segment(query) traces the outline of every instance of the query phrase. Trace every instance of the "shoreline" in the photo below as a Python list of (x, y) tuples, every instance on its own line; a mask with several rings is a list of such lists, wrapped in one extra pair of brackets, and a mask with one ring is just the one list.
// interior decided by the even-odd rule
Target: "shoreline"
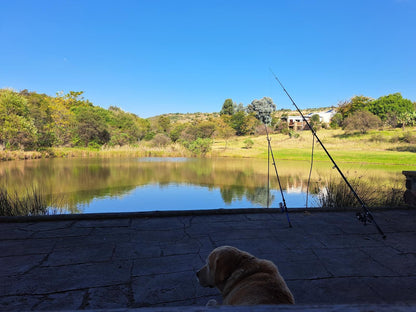
[[(264, 159), (268, 156), (261, 154), (253, 155), (246, 155), (235, 153), (219, 153), (215, 150), (204, 157), (196, 157), (189, 154), (185, 155), (181, 152), (176, 153), (171, 151), (165, 152), (148, 150), (144, 152), (141, 148), (125, 150), (116, 149), (100, 150), (73, 148), (65, 148), (65, 151), (55, 150), (51, 152), (41, 151), (0, 151), (0, 162), (32, 160), (42, 159), (65, 158), (121, 158), (138, 157), (142, 158), (149, 157), (157, 157), (166, 158), (173, 157), (196, 158), (230, 158)], [(338, 151), (331, 152), (336, 155), (336, 161), (340, 163), (360, 164), (382, 166), (403, 166), (416, 167), (416, 154), (411, 152), (379, 151), (373, 151), (371, 155), (373, 159), (368, 159), (368, 153), (365, 151)], [(277, 154), (279, 160), (310, 161), (310, 155), (305, 150), (305, 155), (300, 154), (290, 157), (291, 149), (284, 149), (280, 148)], [(330, 162), (326, 155), (316, 154), (314, 161), (319, 162)], [(386, 162), (386, 154), (397, 155), (392, 162)], [(414, 158), (414, 162), (405, 158)]]

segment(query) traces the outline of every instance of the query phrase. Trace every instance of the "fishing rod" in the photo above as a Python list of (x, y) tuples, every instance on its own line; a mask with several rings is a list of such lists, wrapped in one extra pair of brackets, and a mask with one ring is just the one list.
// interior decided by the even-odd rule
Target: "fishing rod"
[[(282, 199), (282, 203), (280, 203), (280, 208), (281, 206), (282, 212), (286, 213), (287, 220), (290, 228), (292, 227), (292, 225), (289, 216), (287, 207), (282, 188), (280, 180), (278, 173), (276, 164), (271, 144), (271, 140), (269, 136), (266, 124), (265, 125), (266, 132), (268, 144), (268, 155), (271, 154), (272, 158), (272, 165), (273, 163), (275, 169), (275, 173), (277, 178), (281, 194)], [(267, 202), (269, 205), (269, 183), (268, 186), (268, 192), (267, 196), (268, 196)], [(268, 184), (269, 182), (269, 176), (268, 178)], [(269, 157), (268, 160), (269, 162)], [(268, 171), (269, 173), (269, 168)]]
[(374, 218), (362, 199), (358, 195), (354, 189), (336, 163), (323, 144), (317, 135), (315, 130), (311, 126), (301, 111), (292, 98), (278, 78), (270, 68), (270, 70), (276, 80), (282, 88), (291, 101), (294, 106), (301, 116), (303, 120), (306, 124), (313, 134), (317, 141), (321, 146), (337, 170), (353, 194), (360, 204), (364, 212), (357, 212), (356, 216), (358, 220), (364, 223), (365, 226), (368, 223), (374, 223), (378, 231), (382, 236), (385, 240), (386, 236), (380, 227), (379, 227)]

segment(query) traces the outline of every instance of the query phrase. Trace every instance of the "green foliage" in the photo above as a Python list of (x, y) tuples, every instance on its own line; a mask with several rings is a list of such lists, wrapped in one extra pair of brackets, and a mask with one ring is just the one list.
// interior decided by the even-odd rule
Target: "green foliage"
[(234, 114), (235, 112), (234, 104), (232, 100), (233, 99), (226, 99), (224, 103), (220, 112), (220, 115), (230, 115), (230, 116)]
[(224, 118), (224, 116), (223, 116), (217, 120), (216, 127), (215, 135), (218, 137), (226, 139), (226, 140), (234, 135), (235, 135), (235, 131), (230, 125), (230, 119)]
[(255, 128), (258, 124), (257, 119), (251, 114), (248, 115), (244, 112), (237, 112), (231, 117), (230, 122), (230, 126), (235, 130), (236, 134), (237, 135), (241, 136), (242, 135), (253, 134), (255, 130)]
[(370, 105), (373, 100), (372, 98), (364, 96), (355, 96), (348, 101), (347, 101), (340, 103), (337, 110), (342, 116), (342, 118), (346, 118), (355, 112), (361, 110), (368, 110), (368, 109)]
[(194, 141), (199, 138), (205, 139), (208, 138), (212, 138), (216, 129), (216, 126), (214, 122), (210, 121), (203, 121), (198, 123), (188, 124), (181, 134), (181, 138), (183, 141), (187, 141), (189, 142)]
[(296, 138), (296, 139), (300, 137), (300, 134), (296, 131), (292, 130), (288, 130), (288, 134), (290, 138)]
[(368, 110), (379, 117), (384, 121), (387, 119), (389, 113), (398, 115), (406, 113), (410, 113), (414, 111), (414, 106), (412, 102), (408, 99), (404, 99), (400, 93), (397, 93), (383, 96), (371, 102), (369, 106)]
[(7, 149), (39, 149), (62, 146), (89, 146), (95, 148), (107, 143), (112, 146), (119, 145), (135, 144), (142, 139), (149, 133), (148, 137), (152, 137), (149, 120), (143, 119), (134, 114), (125, 112), (118, 107), (112, 106), (107, 110), (94, 105), (83, 98), (83, 92), (71, 91), (67, 94), (60, 93), (55, 97), (24, 90), (19, 93), (3, 88), (0, 92), (0, 144)]
[(174, 142), (178, 141), (181, 136), (182, 132), (184, 131), (187, 126), (186, 124), (175, 124), (169, 134), (171, 140)]
[(317, 114), (315, 114), (311, 116), (309, 123), (312, 128), (316, 131), (320, 129), (322, 126), (320, 119), (320, 116)]
[(341, 113), (336, 113), (332, 118), (330, 123), (330, 127), (333, 129), (336, 129), (342, 126), (343, 119)]
[(75, 130), (76, 135), (79, 139), (79, 144), (86, 147), (91, 143), (94, 143), (100, 145), (104, 144), (110, 141), (110, 134), (108, 130), (108, 126), (106, 120), (108, 112), (104, 109), (99, 107), (87, 106), (78, 106), (74, 111), (76, 123)]
[[(142, 140), (153, 140), (157, 134), (164, 134), (163, 140), (160, 135), (152, 143), (158, 146), (169, 144), (170, 140), (189, 146), (193, 145), (192, 150), (198, 150), (198, 144), (194, 142), (200, 139), (211, 139), (215, 136), (225, 139), (225, 147), (229, 138), (234, 135), (245, 135), (260, 134), (264, 130), (262, 122), (270, 123), (273, 130), (288, 134), (287, 124), (271, 114), (275, 111), (275, 106), (269, 97), (254, 101), (244, 110), (243, 104), (236, 105), (231, 99), (225, 100), (221, 114), (174, 114), (164, 115), (154, 118), (145, 119), (114, 106), (105, 109), (94, 105), (83, 97), (84, 91), (71, 91), (67, 94), (59, 93), (54, 97), (25, 90), (18, 92), (7, 89), (0, 89), (0, 148), (8, 150), (43, 150), (53, 147), (70, 147), (79, 146), (97, 149), (104, 145), (112, 146), (135, 145)], [(340, 113), (333, 117), (331, 127), (343, 126), (348, 131), (353, 128), (364, 131), (358, 124), (361, 120), (354, 124), (346, 118), (361, 110), (373, 111), (380, 115), (386, 114), (385, 122), (393, 126), (416, 126), (415, 104), (403, 98), (397, 93), (374, 100), (363, 96), (355, 97), (340, 106)], [(280, 114), (286, 114), (281, 109)], [(289, 133), (294, 137), (296, 133)]]
[[(415, 112), (415, 105), (409, 99), (404, 99), (400, 93), (396, 93), (385, 96), (382, 96), (376, 100), (363, 96), (355, 96), (349, 101), (339, 104), (338, 111), (344, 120), (356, 112), (366, 110), (379, 117), (384, 122), (395, 128), (400, 122), (403, 126), (403, 120), (405, 123), (405, 118), (402, 118), (407, 114), (411, 114)], [(340, 124), (338, 120), (336, 124)]]
[(246, 138), (248, 139), (245, 139), (243, 143), (244, 143), (244, 148), (249, 149), (251, 149), (252, 148), (254, 144), (253, 140), (250, 139), (250, 138)]
[(158, 126), (161, 132), (165, 133), (169, 133), (169, 132), (171, 125), (170, 118), (167, 116), (161, 115), (163, 116), (159, 116), (158, 121), (157, 119)]
[(0, 90), (0, 144), (9, 149), (21, 149), (19, 148), (30, 149), (36, 145), (37, 139), (37, 128), (36, 128), (33, 120), (30, 115), (26, 99), (22, 96), (11, 90)]
[(109, 123), (109, 129), (111, 136), (110, 145), (121, 145), (133, 144), (143, 139), (150, 130), (150, 121), (140, 118), (134, 114), (125, 112), (118, 107), (110, 106), (109, 113), (110, 111), (108, 125)]
[(199, 156), (204, 156), (211, 150), (213, 142), (213, 140), (208, 138), (199, 138), (194, 141), (190, 142), (185, 142), (184, 146), (194, 154), (192, 155)]

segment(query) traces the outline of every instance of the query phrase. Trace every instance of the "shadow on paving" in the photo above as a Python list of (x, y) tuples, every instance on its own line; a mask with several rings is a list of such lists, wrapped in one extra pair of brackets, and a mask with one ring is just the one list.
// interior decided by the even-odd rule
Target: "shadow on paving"
[(211, 250), (222, 245), (231, 245), (249, 252), (258, 257), (271, 260), (276, 264), (299, 305), (376, 304), (412, 305), (416, 303), (416, 210), (377, 211), (372, 213), (388, 238), (383, 240), (373, 225), (364, 226), (356, 220), (354, 212), (290, 212), (293, 228), (288, 227), (286, 216), (271, 210), (262, 210), (246, 212), (224, 210), (216, 213), (140, 214), (101, 215), (59, 216), (55, 218), (0, 218), (0, 311), (45, 310), (118, 309), (153, 307), (168, 307), (195, 306), (204, 306), (209, 299), (221, 300), (217, 289), (202, 288), (198, 283), (195, 274), (204, 263)]

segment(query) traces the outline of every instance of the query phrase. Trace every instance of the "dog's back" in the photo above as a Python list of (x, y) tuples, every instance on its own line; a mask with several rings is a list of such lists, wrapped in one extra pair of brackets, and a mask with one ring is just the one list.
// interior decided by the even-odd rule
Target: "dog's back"
[(240, 276), (232, 277), (226, 286), (223, 299), (223, 304), (230, 305), (250, 305), (273, 304), (294, 304), (294, 298), (281, 275), (279, 273), (276, 266), (271, 261), (260, 259), (255, 259), (248, 268), (238, 274)]

